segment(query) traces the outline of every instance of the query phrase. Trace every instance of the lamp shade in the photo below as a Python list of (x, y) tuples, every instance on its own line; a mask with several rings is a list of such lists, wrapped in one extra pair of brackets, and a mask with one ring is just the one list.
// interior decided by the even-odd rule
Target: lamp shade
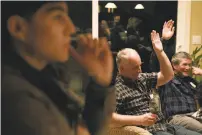
[(137, 4), (134, 9), (144, 9), (144, 6), (141, 4)]
[(117, 7), (114, 3), (110, 2), (106, 4), (105, 7), (106, 8), (117, 8)]

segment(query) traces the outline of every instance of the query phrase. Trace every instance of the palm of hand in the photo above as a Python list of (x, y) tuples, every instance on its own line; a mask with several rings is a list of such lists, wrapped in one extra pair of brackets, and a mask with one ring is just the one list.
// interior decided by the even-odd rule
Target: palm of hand
[(169, 21), (164, 23), (163, 27), (162, 34), (163, 39), (169, 40), (173, 35), (175, 30), (175, 27), (173, 27), (174, 23), (174, 21), (170, 20)]
[(161, 51), (163, 49), (162, 42), (160, 40), (159, 33), (155, 33), (157, 32), (153, 30), (151, 34), (151, 38), (153, 47), (155, 50)]
[(171, 29), (166, 27), (167, 28), (164, 28), (162, 33), (162, 37), (167, 40), (171, 38), (173, 36), (174, 32), (175, 31), (171, 31)]
[(162, 44), (160, 40), (161, 39), (156, 39), (151, 43), (153, 43), (155, 48), (158, 49), (162, 49)]

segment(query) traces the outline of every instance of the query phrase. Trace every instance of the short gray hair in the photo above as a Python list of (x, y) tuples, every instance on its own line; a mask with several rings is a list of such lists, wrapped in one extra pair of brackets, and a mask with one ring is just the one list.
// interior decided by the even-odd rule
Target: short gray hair
[(121, 62), (124, 61), (128, 61), (128, 59), (132, 54), (137, 53), (134, 49), (129, 48), (125, 48), (125, 49), (120, 50), (117, 55), (116, 60), (117, 66), (119, 67)]
[(181, 60), (182, 58), (183, 60), (183, 58), (192, 60), (192, 59), (191, 55), (186, 52), (179, 52), (175, 54), (174, 54), (171, 60), (172, 64), (175, 65), (179, 65), (179, 64)]

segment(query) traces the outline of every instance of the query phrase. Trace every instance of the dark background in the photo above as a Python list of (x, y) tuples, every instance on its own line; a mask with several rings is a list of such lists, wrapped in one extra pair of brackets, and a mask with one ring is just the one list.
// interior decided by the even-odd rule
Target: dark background
[[(99, 15), (99, 19), (100, 21), (104, 19), (105, 20), (110, 21), (108, 20), (113, 20), (113, 15), (117, 13), (120, 14), (121, 18), (121, 22), (126, 28), (127, 22), (129, 17), (134, 16), (138, 17), (144, 20), (145, 25), (149, 26), (148, 27), (148, 29), (154, 29), (158, 31), (161, 31), (164, 21), (171, 19), (172, 19), (176, 22), (174, 23), (177, 24), (177, 1), (111, 1), (116, 4), (117, 8), (117, 9), (114, 10), (114, 13), (107, 13), (107, 9), (104, 6), (110, 1), (100, 1), (99, 4), (101, 8), (101, 11)], [(137, 5), (135, 4), (143, 4), (144, 8), (143, 10), (136, 10), (133, 8)]]
[(68, 4), (69, 12), (69, 16), (70, 16), (72, 20), (75, 25), (76, 26), (82, 29), (92, 28), (92, 1), (68, 1), (67, 4)]

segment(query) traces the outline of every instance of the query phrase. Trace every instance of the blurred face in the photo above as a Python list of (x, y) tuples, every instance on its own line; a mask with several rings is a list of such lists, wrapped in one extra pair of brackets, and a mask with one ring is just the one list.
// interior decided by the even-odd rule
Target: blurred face
[(179, 65), (177, 65), (173, 66), (176, 74), (179, 74), (185, 76), (189, 76), (192, 68), (192, 60), (184, 58), (183, 57), (180, 61)]
[(139, 55), (133, 55), (131, 56), (130, 56), (127, 63), (123, 63), (121, 66), (121, 74), (125, 77), (132, 79), (137, 79), (139, 74), (140, 73), (142, 72), (141, 67), (141, 65), (142, 63), (140, 58)]
[(28, 24), (29, 25), (29, 29), (27, 33), (26, 39), (26, 43), (28, 48), (28, 50), (30, 50), (32, 54), (38, 58), (48, 62), (63, 62), (67, 60), (69, 56), (70, 38), (71, 34), (75, 33), (75, 27), (72, 22), (68, 15), (68, 10), (67, 6), (65, 2), (51, 2), (53, 3), (48, 3), (43, 5), (41, 8), (36, 11), (31, 20)]
[(120, 16), (115, 16), (114, 18), (114, 22), (118, 23), (120, 20)]

